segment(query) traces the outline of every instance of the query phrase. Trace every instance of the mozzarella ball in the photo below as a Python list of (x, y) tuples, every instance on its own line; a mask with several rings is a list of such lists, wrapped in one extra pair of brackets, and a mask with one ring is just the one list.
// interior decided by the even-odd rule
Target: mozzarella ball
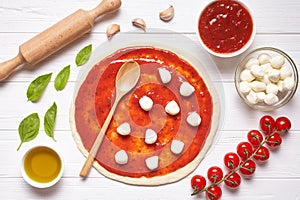
[(283, 84), (284, 86), (283, 80), (281, 80), (277, 82), (277, 85), (279, 92), (284, 92), (285, 91), (284, 88)]
[(272, 93), (276, 95), (277, 95), (277, 94), (279, 90), (276, 84), (272, 83), (269, 83), (266, 87), (266, 93), (269, 94), (267, 93)]
[(281, 66), (283, 67), (280, 69), (280, 79), (284, 80), (286, 78), (292, 76), (292, 71), (289, 67), (285, 66)]
[(246, 97), (246, 98), (250, 104), (254, 104), (253, 105), (258, 103), (258, 99), (257, 95), (254, 91), (250, 91), (250, 92)]
[(166, 84), (170, 82), (172, 77), (170, 71), (166, 70), (168, 69), (162, 68), (158, 68), (159, 73), (161, 80), (164, 84)]
[(283, 56), (282, 55), (279, 55), (275, 56), (270, 59), (270, 63), (274, 69), (275, 68), (278, 69), (282, 67), (285, 62), (285, 60)]
[(257, 78), (262, 78), (264, 76), (265, 72), (264, 68), (263, 68), (259, 65), (255, 65), (253, 66), (252, 66), (250, 70), (252, 75)]
[(191, 84), (187, 82), (183, 82), (180, 87), (180, 94), (185, 97), (187, 97), (194, 93), (195, 89)]
[(276, 69), (270, 69), (268, 72), (269, 79), (271, 82), (275, 82), (275, 83), (279, 81), (280, 77), (280, 71)]
[(283, 84), (284, 90), (289, 91), (290, 91), (294, 88), (295, 82), (293, 78), (291, 77), (286, 77), (288, 78), (284, 79)]
[(188, 114), (187, 119), (186, 119), (189, 125), (194, 126), (199, 126), (201, 123), (201, 119), (200, 115), (196, 112), (192, 112)]
[(177, 115), (180, 111), (180, 109), (178, 105), (175, 100), (171, 100), (173, 101), (168, 102), (166, 106), (165, 105), (165, 110), (168, 114), (173, 115)]
[(250, 83), (250, 86), (253, 91), (258, 92), (264, 91), (266, 88), (266, 84), (263, 82), (258, 81), (254, 81)]
[(264, 101), (266, 94), (265, 92), (260, 92), (256, 93), (258, 100), (258, 102), (264, 102)]
[(273, 105), (279, 101), (278, 97), (274, 94), (272, 93), (268, 93), (270, 94), (266, 94), (264, 101), (267, 105)]
[(269, 70), (273, 68), (272, 67), (270, 63), (266, 63), (261, 65), (260, 65), (263, 69), (265, 73), (268, 73)]
[(246, 81), (250, 82), (254, 80), (255, 78), (251, 73), (251, 71), (247, 69), (246, 69), (242, 71), (240, 75), (241, 82), (242, 81)]
[(143, 97), (139, 99), (139, 103), (141, 108), (146, 111), (150, 111), (151, 110), (153, 106), (153, 102), (151, 98), (147, 96), (143, 96)]
[(255, 58), (251, 58), (246, 62), (245, 67), (247, 69), (252, 69), (250, 68), (254, 65), (259, 65), (259, 60)]
[(244, 94), (248, 94), (251, 90), (251, 88), (248, 82), (244, 81), (243, 81), (239, 83), (239, 87), (240, 91)]
[(271, 58), (271, 56), (265, 53), (263, 53), (258, 56), (258, 60), (260, 65), (264, 64), (269, 63), (269, 62)]

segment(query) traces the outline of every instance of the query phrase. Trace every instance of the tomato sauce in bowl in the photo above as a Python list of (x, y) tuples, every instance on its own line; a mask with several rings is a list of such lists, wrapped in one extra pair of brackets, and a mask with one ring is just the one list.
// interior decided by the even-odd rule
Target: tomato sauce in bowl
[(198, 33), (202, 46), (212, 54), (217, 56), (224, 57), (230, 57), (235, 56), (241, 53), (247, 49), (251, 44), (254, 38), (255, 32), (255, 28), (253, 19), (248, 9), (241, 3), (237, 1), (233, 0), (218, 0), (212, 2), (204, 8), (200, 15), (198, 22)]

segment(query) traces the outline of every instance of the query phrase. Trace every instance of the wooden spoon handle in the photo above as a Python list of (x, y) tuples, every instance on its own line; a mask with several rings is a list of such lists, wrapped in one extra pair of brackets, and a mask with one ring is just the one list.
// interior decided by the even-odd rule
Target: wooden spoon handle
[(81, 170), (80, 175), (82, 177), (86, 177), (89, 172), (92, 165), (102, 142), (109, 125), (116, 108), (120, 100), (121, 99), (117, 96), (115, 101), (104, 123), (99, 133), (96, 138), (92, 147), (89, 153), (88, 157), (83, 166)]
[(23, 59), (15, 59), (15, 58), (5, 63), (0, 63), (0, 69), (4, 68), (0, 75), (0, 80), (8, 76), (11, 72), (17, 66), (25, 62), (33, 65), (44, 59), (55, 52), (77, 39), (85, 34), (91, 30), (94, 24), (95, 19), (101, 15), (117, 10), (121, 5), (121, 0), (103, 0), (97, 7), (89, 11), (86, 11), (81, 9), (70, 15), (59, 22), (26, 42), (20, 46), (19, 53), (20, 57), (23, 57)]

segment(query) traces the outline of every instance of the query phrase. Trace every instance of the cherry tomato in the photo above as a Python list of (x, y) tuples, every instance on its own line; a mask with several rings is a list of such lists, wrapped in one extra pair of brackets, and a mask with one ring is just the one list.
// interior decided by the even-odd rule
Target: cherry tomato
[(276, 123), (275, 121), (276, 125), (277, 131), (285, 133), (288, 132), (291, 128), (291, 121), (286, 117), (279, 117), (276, 119)]
[(216, 166), (213, 166), (209, 168), (207, 172), (207, 176), (209, 180), (213, 183), (215, 183), (219, 181), (223, 178), (223, 172), (221, 168)]
[(226, 177), (228, 178), (224, 180), (226, 181), (224, 181), (227, 186), (231, 188), (236, 188), (240, 185), (241, 181), (241, 178), (239, 174), (235, 172), (236, 173), (234, 173), (229, 176), (228, 176), (230, 172), (224, 177)]
[(269, 149), (264, 146), (261, 146), (254, 156), (254, 160), (255, 159), (258, 161), (264, 161), (268, 160), (270, 155), (269, 150)]
[(194, 175), (191, 180), (191, 186), (194, 191), (195, 192), (200, 191), (205, 188), (206, 184), (206, 180), (203, 176), (199, 175)]
[(216, 186), (213, 186), (207, 189), (209, 190), (206, 191), (206, 195), (209, 200), (219, 200), (221, 198), (222, 194), (222, 190), (218, 185), (214, 185)]
[(248, 141), (255, 147), (259, 146), (262, 141), (263, 141), (263, 137), (260, 131), (256, 130), (250, 130), (247, 135)]
[(240, 159), (245, 160), (251, 156), (253, 152), (253, 149), (250, 143), (248, 142), (240, 142), (237, 147), (237, 154), (242, 158)]
[(253, 174), (255, 172), (256, 168), (256, 163), (252, 160), (248, 160), (247, 162), (243, 163), (242, 167), (240, 169), (241, 174), (245, 175), (249, 175), (249, 176)]
[(279, 146), (280, 146), (281, 142), (282, 144), (282, 139), (280, 134), (279, 133), (275, 133), (270, 136), (268, 137), (267, 138), (266, 144), (271, 147), (275, 148)]
[(224, 163), (227, 168), (232, 169), (236, 169), (234, 168), (238, 167), (240, 161), (239, 157), (236, 153), (230, 152), (228, 153), (224, 156)]
[(262, 131), (266, 134), (267, 134), (267, 135), (272, 133), (275, 129), (275, 121), (273, 117), (268, 115), (263, 116), (260, 120), (260, 126)]

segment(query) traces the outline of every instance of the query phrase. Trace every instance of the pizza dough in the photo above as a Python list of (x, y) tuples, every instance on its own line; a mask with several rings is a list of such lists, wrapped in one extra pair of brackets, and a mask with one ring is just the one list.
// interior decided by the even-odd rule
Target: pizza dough
[[(219, 99), (213, 84), (202, 66), (193, 66), (188, 62), (171, 51), (147, 46), (134, 46), (118, 50), (97, 63), (83, 79), (75, 93), (75, 97), (71, 107), (70, 122), (73, 136), (80, 151), (86, 156), (94, 141), (109, 111), (114, 99), (114, 84), (116, 74), (121, 65), (125, 62), (132, 59), (139, 63), (141, 67), (141, 77), (136, 87), (120, 101), (95, 160), (94, 167), (102, 174), (112, 179), (133, 185), (159, 185), (177, 181), (185, 177), (197, 167), (205, 155), (212, 142), (218, 127), (220, 111)], [(153, 102), (152, 108), (148, 111), (142, 109), (138, 101), (144, 96), (148, 96)], [(197, 126), (190, 125), (187, 121), (188, 114), (198, 112), (202, 122)], [(117, 133), (117, 128), (123, 123), (129, 123), (131, 128), (130, 134), (122, 135)], [(146, 129), (151, 129), (157, 134), (154, 142), (145, 142)], [(189, 95), (180, 95), (180, 88), (183, 83), (194, 89), (192, 93), (188, 91)], [(179, 105), (176, 111), (171, 109), (171, 114), (165, 113), (165, 107), (170, 101)], [(167, 81), (162, 77), (164, 73), (168, 74)]]

